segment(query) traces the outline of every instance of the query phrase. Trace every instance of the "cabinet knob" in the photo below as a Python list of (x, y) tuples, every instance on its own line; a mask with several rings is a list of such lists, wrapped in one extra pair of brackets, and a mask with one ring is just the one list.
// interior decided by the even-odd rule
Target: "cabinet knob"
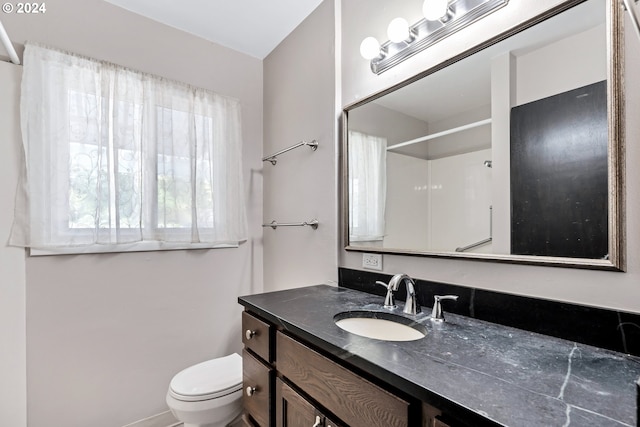
[(254, 338), (252, 337), (256, 335), (256, 331), (255, 331), (248, 329), (245, 332), (245, 336), (247, 340)]
[(246, 389), (246, 395), (250, 397), (254, 395), (255, 392), (256, 394), (257, 388), (249, 386)]
[(321, 418), (320, 416), (316, 416), (315, 421), (315, 422), (312, 427), (319, 427), (321, 424)]

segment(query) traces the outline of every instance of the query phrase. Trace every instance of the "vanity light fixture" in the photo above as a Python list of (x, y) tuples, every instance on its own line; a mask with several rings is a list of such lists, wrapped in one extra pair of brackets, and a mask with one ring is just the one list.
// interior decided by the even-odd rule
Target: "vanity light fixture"
[(363, 40), (360, 47), (361, 55), (366, 59), (370, 60), (371, 70), (376, 74), (380, 74), (446, 37), (462, 29), (508, 3), (509, 0), (425, 0), (423, 6), (423, 13), (425, 17), (410, 27), (404, 18), (395, 18), (389, 25), (387, 33), (389, 40), (381, 45), (374, 37), (368, 37)]
[(375, 37), (366, 37), (362, 42), (360, 48), (360, 52), (362, 56), (366, 59), (370, 60), (379, 56), (380, 52), (380, 44)]
[(448, 4), (448, 0), (425, 0), (423, 4), (423, 14), (426, 20), (433, 21), (439, 20), (447, 14), (449, 5)]
[(387, 30), (387, 34), (391, 42), (396, 43), (408, 42), (411, 38), (411, 35), (408, 22), (406, 19), (399, 17), (392, 20), (389, 25)]

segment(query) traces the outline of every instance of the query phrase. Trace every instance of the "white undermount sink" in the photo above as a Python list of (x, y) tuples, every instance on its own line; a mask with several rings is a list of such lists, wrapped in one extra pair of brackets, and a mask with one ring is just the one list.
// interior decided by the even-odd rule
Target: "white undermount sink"
[(351, 311), (339, 313), (334, 317), (334, 321), (337, 326), (346, 331), (364, 337), (387, 341), (412, 341), (424, 338), (427, 332), (425, 327), (407, 318), (389, 313), (369, 311)]

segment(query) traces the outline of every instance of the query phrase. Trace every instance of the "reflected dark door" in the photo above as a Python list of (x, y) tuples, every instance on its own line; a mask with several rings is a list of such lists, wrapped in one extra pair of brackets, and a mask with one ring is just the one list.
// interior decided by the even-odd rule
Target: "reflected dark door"
[(512, 254), (598, 259), (606, 258), (608, 254), (608, 230), (607, 91), (606, 80), (594, 84), (512, 108), (511, 117), (511, 249)]

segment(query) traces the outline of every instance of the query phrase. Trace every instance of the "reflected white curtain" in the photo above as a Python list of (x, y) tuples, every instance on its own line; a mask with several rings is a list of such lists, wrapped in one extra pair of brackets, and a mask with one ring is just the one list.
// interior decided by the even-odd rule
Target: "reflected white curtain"
[(383, 239), (385, 230), (386, 181), (386, 154), (387, 142), (386, 138), (369, 135), (355, 131), (349, 131), (348, 167), (349, 181), (349, 241), (377, 241)]
[(247, 231), (242, 173), (240, 105), (237, 100), (183, 84), (99, 61), (29, 44), (25, 48), (21, 100), (21, 121), (25, 161), (16, 199), (16, 214), (10, 242), (14, 245), (41, 249), (103, 247), (119, 248), (153, 241), (162, 248), (214, 247), (218, 245), (235, 245), (246, 239)]

